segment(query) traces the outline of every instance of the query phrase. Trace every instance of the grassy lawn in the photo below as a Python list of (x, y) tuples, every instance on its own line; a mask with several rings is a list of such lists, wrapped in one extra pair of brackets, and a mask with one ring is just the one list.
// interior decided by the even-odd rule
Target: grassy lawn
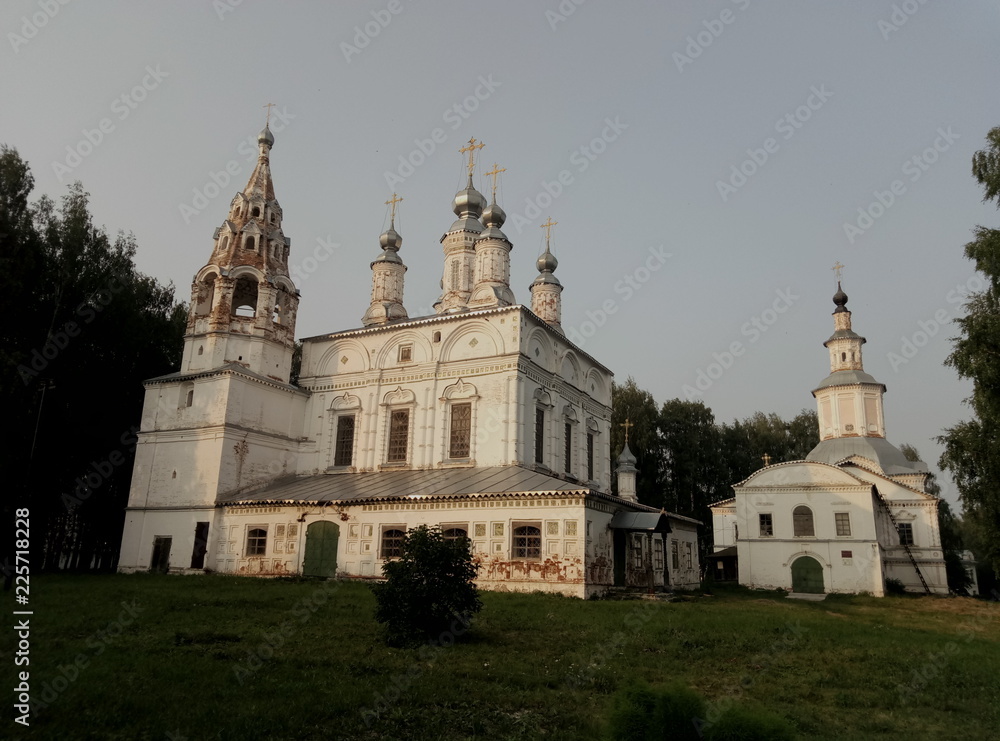
[[(51, 739), (235, 739), (601, 739), (614, 692), (636, 678), (657, 685), (679, 678), (707, 697), (711, 715), (733, 701), (756, 704), (790, 719), (803, 739), (994, 739), (1000, 737), (1000, 606), (966, 599), (831, 596), (819, 603), (794, 601), (772, 594), (720, 589), (712, 596), (691, 595), (678, 602), (582, 601), (539, 594), (483, 593), (484, 608), (467, 635), (449, 647), (385, 648), (372, 617), (374, 599), (363, 584), (294, 580), (136, 575), (128, 576), (45, 576), (32, 579), (31, 687), (33, 699), (43, 701), (28, 731), (13, 723), (9, 699), (0, 738)], [(7, 642), (4, 650), (6, 666), (13, 662)]]

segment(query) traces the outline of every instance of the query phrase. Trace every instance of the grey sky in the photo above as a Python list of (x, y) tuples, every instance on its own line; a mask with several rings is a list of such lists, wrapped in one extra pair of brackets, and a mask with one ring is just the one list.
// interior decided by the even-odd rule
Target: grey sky
[(82, 179), (98, 223), (137, 234), (139, 269), (177, 285), (179, 298), (188, 299), (191, 276), (209, 257), (212, 233), (248, 176), (266, 102), (274, 102), (272, 169), (302, 294), (298, 333), (307, 336), (358, 325), (368, 303), (370, 270), (393, 189), (404, 198), (397, 220), (407, 272), (405, 305), (412, 316), (427, 312), (437, 296), (443, 256), (438, 240), (454, 219), (449, 205), (464, 176), (458, 148), (473, 135), (486, 143), (481, 163), (504, 167), (499, 196), (512, 242), (512, 288), (524, 304), (549, 215), (564, 295), (563, 327), (623, 381), (630, 375), (661, 402), (697, 388), (720, 422), (770, 410), (787, 417), (815, 405), (809, 392), (829, 371), (823, 342), (832, 332), (833, 263), (840, 260), (856, 331), (867, 337), (865, 369), (887, 385), (886, 412), (889, 440), (914, 444), (933, 467), (941, 449), (930, 439), (963, 417), (969, 388), (944, 366), (961, 291), (979, 285), (961, 251), (974, 225), (998, 222), (970, 174), (970, 157), (1000, 118), (996, 87), (1000, 9), (994, 2), (765, 2), (742, 0), (704, 3), (506, 2), (235, 3), (72, 2), (9, 0), (1, 9), (0, 140), (16, 147), (34, 168), (37, 195), (61, 196), (70, 181)]

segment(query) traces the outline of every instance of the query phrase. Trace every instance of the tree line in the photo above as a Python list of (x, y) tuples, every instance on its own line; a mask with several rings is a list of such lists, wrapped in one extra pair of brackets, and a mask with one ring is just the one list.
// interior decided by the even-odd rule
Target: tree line
[[(110, 570), (116, 568), (144, 394), (142, 381), (178, 369), (187, 307), (175, 301), (174, 288), (137, 271), (134, 261), (137, 245), (134, 235), (119, 232), (113, 237), (92, 221), (87, 194), (79, 182), (70, 186), (58, 205), (46, 195), (31, 201), (34, 180), (29, 166), (13, 148), (0, 144), (0, 298), (4, 320), (0, 326), (0, 394), (4, 400), (6, 441), (0, 452), (7, 487), (5, 524), (12, 526), (14, 509), (30, 510), (30, 545), (33, 569)], [(13, 543), (5, 556), (5, 569), (14, 562)]]

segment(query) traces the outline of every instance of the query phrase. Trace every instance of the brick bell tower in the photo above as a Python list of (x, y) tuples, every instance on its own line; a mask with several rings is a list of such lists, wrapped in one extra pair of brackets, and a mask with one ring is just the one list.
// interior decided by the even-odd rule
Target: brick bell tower
[(181, 369), (182, 373), (200, 372), (236, 363), (255, 373), (285, 383), (289, 381), (294, 342), (294, 332), (299, 293), (289, 276), (288, 265), (291, 240), (282, 233), (282, 210), (275, 197), (269, 161), (274, 138), (267, 124), (258, 136), (258, 160), (246, 186), (231, 202), (227, 219), (214, 231), (212, 255), (207, 263), (194, 277)]

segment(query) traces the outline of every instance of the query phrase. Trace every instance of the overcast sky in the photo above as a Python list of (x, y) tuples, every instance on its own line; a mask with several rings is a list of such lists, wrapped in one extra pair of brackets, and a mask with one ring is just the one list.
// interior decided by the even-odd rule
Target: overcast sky
[(91, 194), (96, 223), (137, 235), (139, 268), (188, 296), (192, 276), (209, 258), (213, 232), (251, 171), (267, 102), (274, 102), (272, 169), (301, 300), (297, 334), (307, 336), (358, 326), (369, 302), (370, 270), (393, 190), (403, 197), (397, 220), (407, 266), (405, 304), (412, 317), (428, 313), (438, 294), (443, 259), (439, 239), (452, 222), (451, 199), (464, 180), (460, 147), (471, 137), (483, 141), (482, 164), (505, 167), (497, 197), (508, 214), (513, 291), (527, 305), (545, 220), (551, 216), (567, 334), (624, 380), (631, 375), (660, 402), (676, 397), (702, 399), (722, 422), (764, 411), (788, 417), (815, 404), (810, 392), (827, 374), (835, 263), (840, 262), (856, 331), (867, 337), (865, 369), (887, 385), (886, 422), (890, 441), (914, 444), (933, 468), (941, 451), (932, 438), (964, 417), (970, 387), (944, 366), (963, 293), (982, 286), (962, 252), (975, 224), (996, 225), (998, 216), (970, 174), (970, 157), (1000, 120), (996, 81), (1000, 9), (995, 2), (760, 2), (753, 0), (702, 2), (341, 2), (72, 2), (9, 0), (0, 8), (0, 137), (31, 163), (38, 195), (58, 197), (78, 178)]

